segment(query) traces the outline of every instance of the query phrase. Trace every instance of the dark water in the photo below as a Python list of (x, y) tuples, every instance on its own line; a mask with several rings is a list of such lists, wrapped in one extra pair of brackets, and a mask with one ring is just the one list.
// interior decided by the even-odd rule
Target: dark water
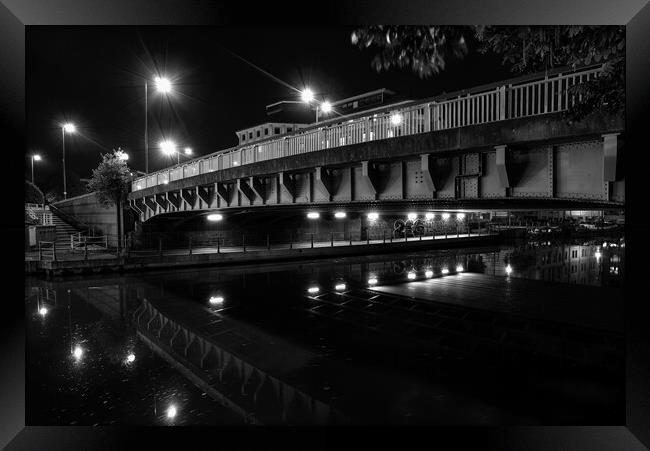
[[(536, 241), (490, 248), (422, 252), (247, 267), (214, 268), (26, 281), (27, 353), (27, 424), (129, 424), (164, 425), (265, 423), (270, 424), (367, 424), (617, 424), (624, 420), (623, 333), (617, 326), (594, 327), (580, 320), (622, 312), (621, 290), (624, 271), (624, 239), (607, 239), (567, 242)], [(559, 299), (550, 296), (541, 313), (524, 307), (538, 287), (550, 284)], [(408, 290), (429, 279), (437, 284), (431, 297), (413, 299)], [(460, 289), (480, 294), (481, 307), (469, 304), (471, 296), (453, 301)], [(566, 298), (576, 284), (583, 287), (576, 299)], [(391, 287), (398, 293), (380, 293), (372, 288)], [(594, 299), (585, 309), (583, 296)], [(168, 416), (173, 405), (177, 415)]]

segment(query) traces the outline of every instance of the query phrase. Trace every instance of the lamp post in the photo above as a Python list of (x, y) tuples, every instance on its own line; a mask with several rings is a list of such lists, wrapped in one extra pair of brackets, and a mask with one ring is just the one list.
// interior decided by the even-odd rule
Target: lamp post
[[(144, 135), (145, 145), (145, 174), (149, 174), (148, 157), (148, 80), (145, 79), (145, 131)], [(154, 81), (157, 91), (161, 93), (169, 93), (171, 90), (171, 83), (168, 78), (163, 77), (155, 76)]]
[[(173, 141), (165, 140), (166, 141), (161, 141), (159, 145), (162, 152), (169, 156), (176, 154), (177, 158), (177, 165), (180, 161), (181, 152), (176, 149), (176, 145)], [(189, 147), (185, 147), (184, 150), (183, 155), (189, 159), (191, 159), (191, 154), (192, 156), (193, 150)]]
[(41, 161), (41, 156), (37, 154), (35, 154), (31, 156), (31, 177), (33, 185), (35, 180), (34, 175), (34, 161)]
[(67, 123), (62, 126), (62, 146), (63, 178), (63, 189), (64, 199), (67, 199), (67, 189), (66, 176), (65, 155), (65, 137), (66, 133), (75, 133), (76, 129), (75, 125), (71, 123)]
[(301, 93), (301, 98), (302, 102), (309, 104), (316, 102), (315, 108), (316, 118), (315, 122), (318, 123), (319, 121), (319, 112), (321, 111), (324, 113), (330, 113), (332, 110), (332, 104), (328, 101), (324, 101), (320, 102), (316, 101), (313, 92), (309, 88), (305, 88)]

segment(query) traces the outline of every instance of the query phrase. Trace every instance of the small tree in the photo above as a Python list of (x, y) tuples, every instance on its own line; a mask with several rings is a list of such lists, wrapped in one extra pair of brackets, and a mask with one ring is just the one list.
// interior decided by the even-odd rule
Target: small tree
[(88, 192), (95, 192), (99, 202), (106, 207), (117, 206), (118, 241), (118, 253), (121, 248), (121, 242), (123, 226), (122, 223), (122, 206), (128, 192), (130, 177), (130, 170), (127, 165), (122, 152), (113, 150), (114, 152), (102, 155), (102, 160), (98, 167), (92, 171), (92, 176), (88, 184)]

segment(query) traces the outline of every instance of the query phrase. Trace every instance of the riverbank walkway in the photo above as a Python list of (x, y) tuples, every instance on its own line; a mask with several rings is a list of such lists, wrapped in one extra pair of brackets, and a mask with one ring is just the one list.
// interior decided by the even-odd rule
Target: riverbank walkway
[(257, 262), (275, 260), (329, 257), (336, 256), (390, 252), (414, 249), (454, 247), (462, 245), (488, 243), (495, 241), (500, 236), (494, 233), (468, 234), (457, 233), (445, 235), (357, 240), (342, 240), (312, 241), (293, 243), (259, 245), (194, 247), (138, 251), (128, 250), (120, 256), (114, 251), (83, 252), (65, 249), (45, 253), (34, 252), (26, 253), (25, 262), (25, 269), (28, 274), (44, 272), (52, 275), (70, 273), (97, 272), (127, 270), (159, 269), (169, 267), (229, 263)]

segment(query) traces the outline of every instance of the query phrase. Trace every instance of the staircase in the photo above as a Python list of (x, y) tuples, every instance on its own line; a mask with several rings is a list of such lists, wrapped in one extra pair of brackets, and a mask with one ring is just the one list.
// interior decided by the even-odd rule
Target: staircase
[(56, 241), (57, 247), (61, 246), (61, 248), (69, 248), (71, 240), (70, 235), (80, 232), (80, 230), (71, 225), (60, 218), (57, 214), (53, 212), (52, 217), (52, 221), (56, 228)]

